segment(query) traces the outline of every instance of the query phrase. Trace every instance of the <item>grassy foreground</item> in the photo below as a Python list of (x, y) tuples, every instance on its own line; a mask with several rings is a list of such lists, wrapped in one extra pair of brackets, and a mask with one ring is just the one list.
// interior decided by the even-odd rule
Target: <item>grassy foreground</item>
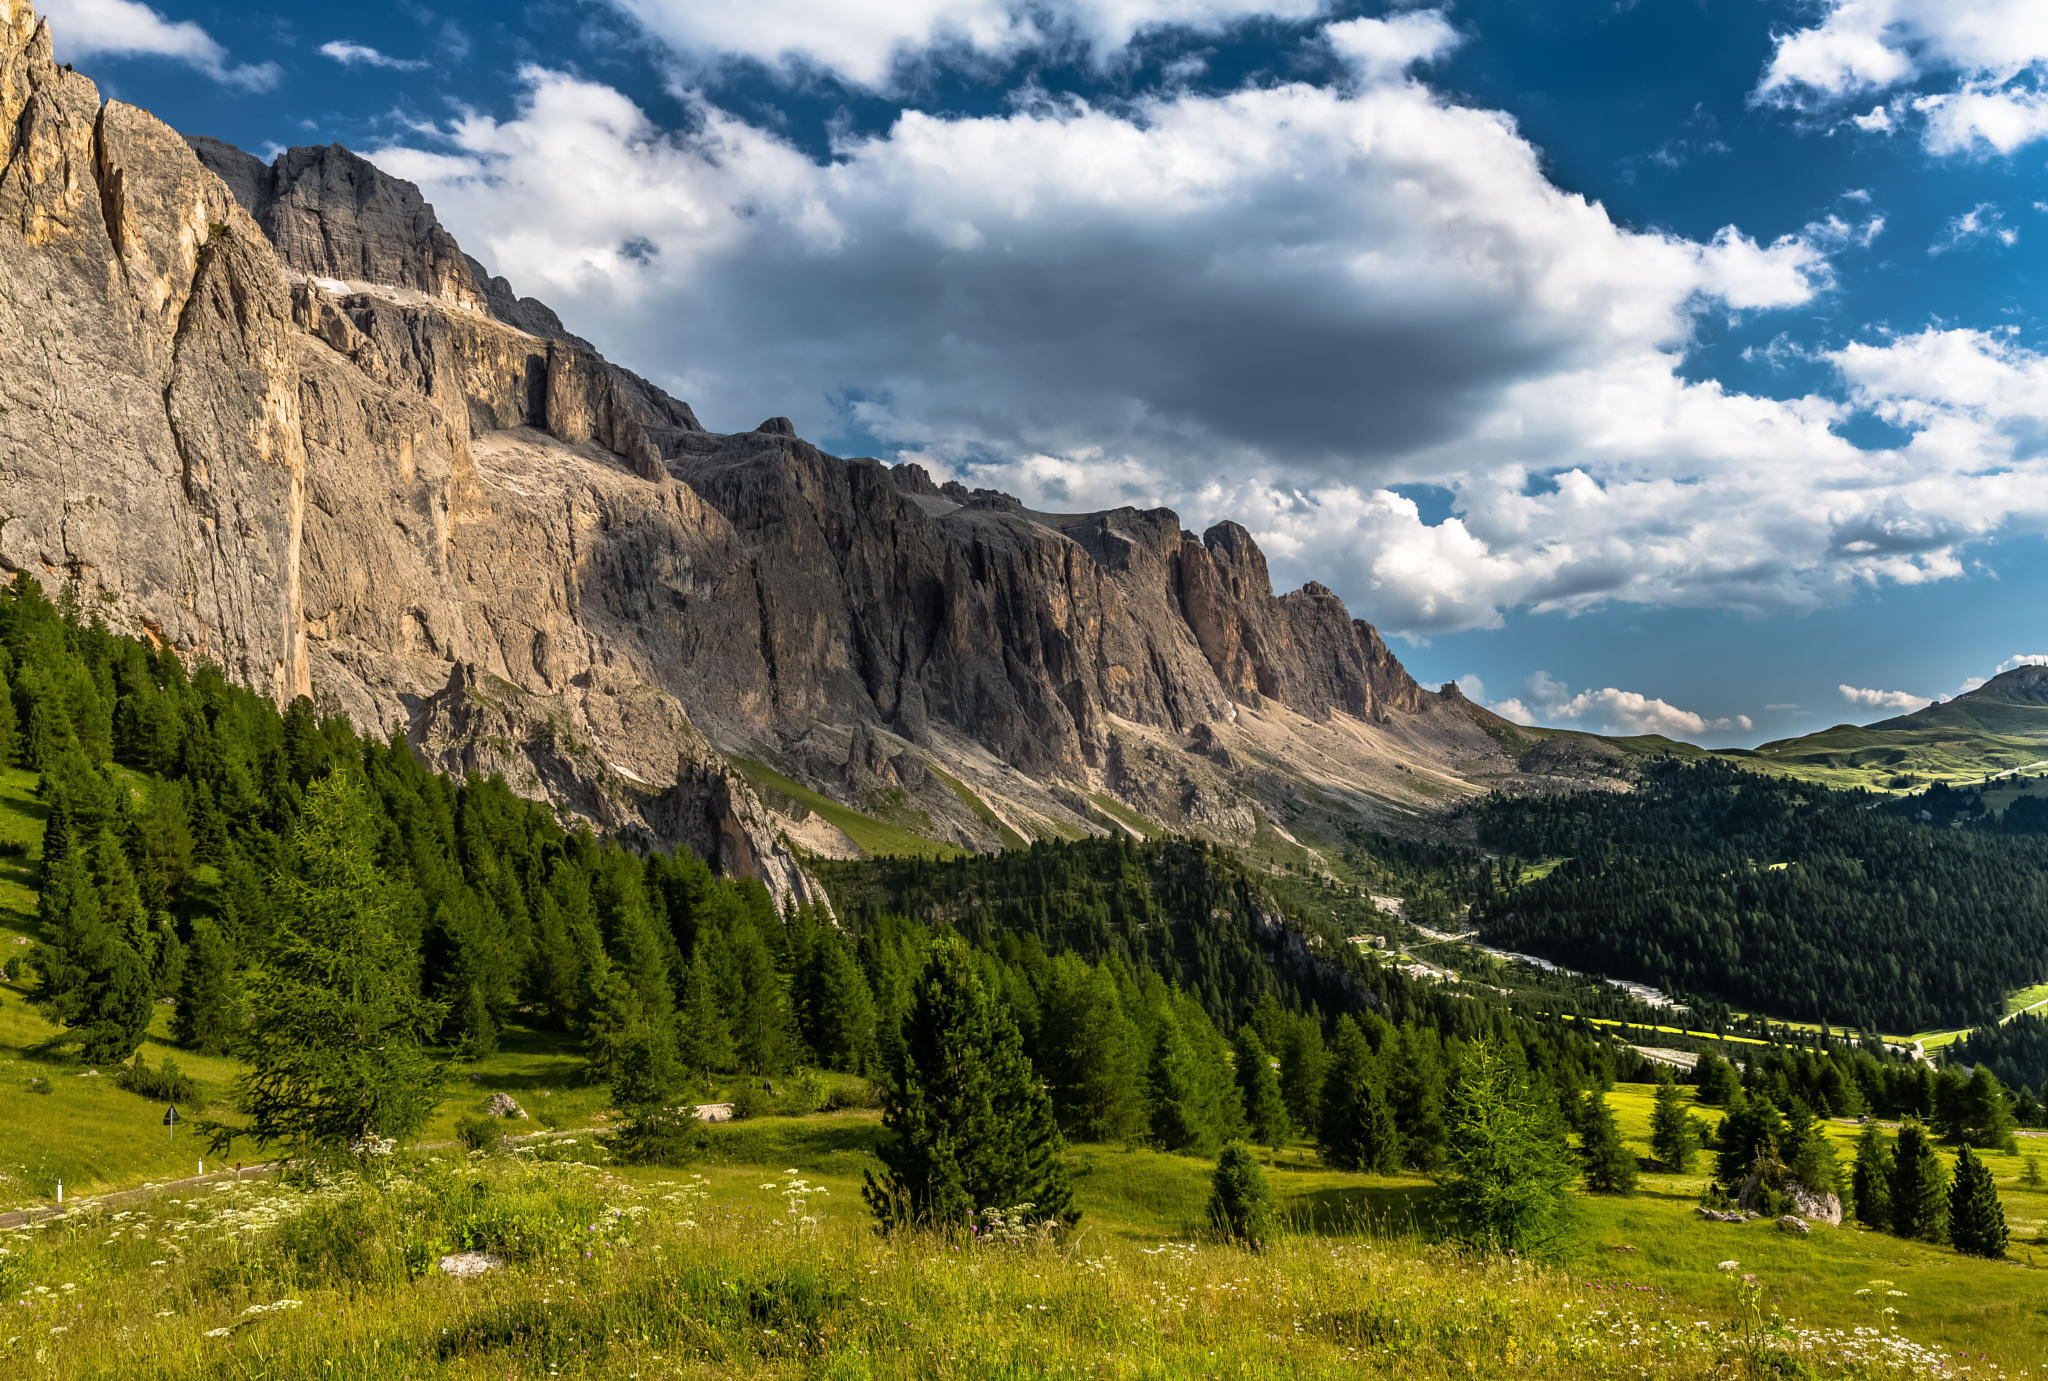
[[(1331, 1220), (1258, 1256), (1192, 1235), (1201, 1167), (1144, 1152), (1089, 1151), (1083, 1181), (1084, 1227), (1061, 1243), (1026, 1231), (970, 1241), (874, 1235), (845, 1173), (852, 1147), (811, 1146), (832, 1169), (813, 1175), (749, 1164), (749, 1155), (838, 1135), (858, 1142), (865, 1119), (832, 1118), (802, 1129), (740, 1128), (695, 1172), (617, 1170), (572, 1159), (592, 1152), (587, 1139), (536, 1156), (399, 1160), (302, 1186), (236, 1185), (143, 1212), (82, 1216), (0, 1238), (6, 1313), (0, 1361), (36, 1377), (1079, 1377), (1530, 1376), (1534, 1377), (1905, 1376), (1967, 1368), (1882, 1332), (1775, 1325), (1735, 1308), (1737, 1275), (1708, 1271), (1695, 1299), (1629, 1274), (1471, 1257)], [(440, 1256), (466, 1250), (489, 1252), (507, 1264), (467, 1281), (435, 1269)], [(1174, 1199), (1133, 1220), (1122, 1215), (1139, 1181)], [(1295, 1214), (1313, 1214), (1322, 1176), (1312, 1173), (1288, 1195)]]

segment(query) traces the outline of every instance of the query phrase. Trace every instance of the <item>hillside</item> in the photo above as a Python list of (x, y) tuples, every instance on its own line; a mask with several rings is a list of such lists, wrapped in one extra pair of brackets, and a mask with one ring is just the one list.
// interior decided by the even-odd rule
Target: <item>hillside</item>
[(1845, 724), (1801, 737), (1765, 743), (1749, 754), (1723, 754), (1810, 781), (1839, 788), (1901, 790), (1923, 787), (1934, 781), (1961, 782), (2042, 765), (2048, 760), (2048, 668), (2026, 666), (2002, 673), (1973, 691), (1909, 714), (1860, 726)]

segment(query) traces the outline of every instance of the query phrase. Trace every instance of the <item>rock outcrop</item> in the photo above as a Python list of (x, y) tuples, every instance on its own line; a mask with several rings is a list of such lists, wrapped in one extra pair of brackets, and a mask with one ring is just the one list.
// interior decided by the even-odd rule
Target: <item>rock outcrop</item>
[(879, 818), (978, 847), (1036, 834), (1126, 828), (1131, 808), (1171, 827), (1235, 839), (1303, 827), (1333, 838), (1350, 822), (1418, 808), (1514, 770), (1473, 706), (1416, 685), (1375, 632), (1320, 584), (1277, 596), (1251, 534), (1227, 522), (1196, 538), (1166, 509), (1055, 516), (903, 466), (825, 454), (778, 417), (731, 436), (706, 432), (689, 406), (614, 363), (460, 249), (416, 190), (339, 146), (288, 150), (269, 165), (214, 139), (186, 138), (51, 61), (48, 31), (23, 0), (0, 0), (0, 266), (0, 568), (72, 588), (84, 605), (281, 698), (309, 694), (371, 728), (402, 722), (422, 754), (451, 770), (488, 771), (609, 828), (680, 842), (788, 892), (805, 883), (782, 839), (808, 812), (756, 762)]

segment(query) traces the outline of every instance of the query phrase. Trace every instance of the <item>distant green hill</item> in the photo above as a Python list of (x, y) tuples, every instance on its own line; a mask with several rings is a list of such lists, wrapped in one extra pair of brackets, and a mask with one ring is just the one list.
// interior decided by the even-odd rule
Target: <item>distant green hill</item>
[(2048, 667), (2027, 666), (2001, 674), (1974, 691), (1915, 712), (1863, 726), (1845, 724), (1805, 736), (1766, 743), (1752, 752), (1730, 752), (1722, 756), (1780, 770), (1797, 777), (1833, 786), (1901, 790), (1924, 786), (1934, 781), (1969, 781), (2048, 762)]

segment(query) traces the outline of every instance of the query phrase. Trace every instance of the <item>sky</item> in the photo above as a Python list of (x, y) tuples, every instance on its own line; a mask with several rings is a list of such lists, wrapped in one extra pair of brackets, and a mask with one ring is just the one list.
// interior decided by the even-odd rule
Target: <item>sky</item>
[(2048, 583), (2048, 5), (2039, 0), (1125, 0), (370, 0), (346, 6), (165, 0), (44, 0), (59, 56), (178, 127), (257, 151), (340, 141), (419, 185), (465, 248), (722, 431), (783, 414), (828, 450), (906, 460), (1054, 511), (1167, 504), (1194, 530), (1233, 517), (1256, 534), (1282, 587), (1318, 579), (1391, 636), (1409, 669), (1527, 721), (1740, 746), (1913, 708), (2043, 654)]

